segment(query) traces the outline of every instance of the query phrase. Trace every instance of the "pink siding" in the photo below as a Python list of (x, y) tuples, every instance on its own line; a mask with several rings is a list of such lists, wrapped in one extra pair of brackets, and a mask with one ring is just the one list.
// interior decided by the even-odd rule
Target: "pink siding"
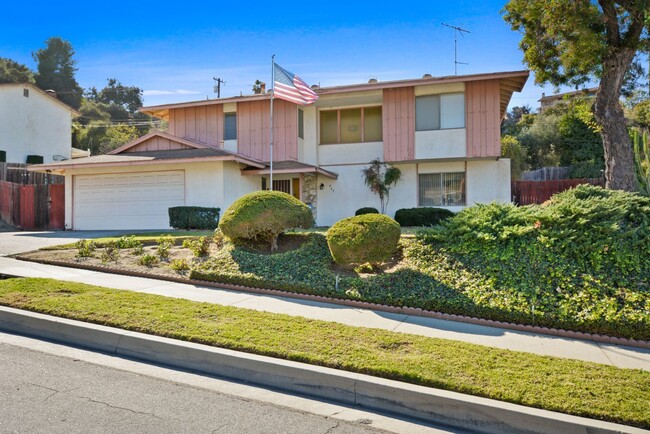
[(188, 149), (192, 147), (180, 143), (171, 141), (168, 139), (161, 137), (153, 137), (133, 147), (126, 149), (124, 153), (135, 152), (148, 151), (169, 150), (184, 149)]
[[(238, 153), (246, 156), (264, 161), (270, 161), (269, 149), (270, 101), (266, 100), (242, 102), (237, 104), (237, 130)], [(296, 104), (282, 100), (274, 99), (274, 161), (298, 160), (298, 136)]]
[(466, 123), (467, 157), (500, 157), (500, 96), (499, 79), (493, 80), (466, 82)]
[(169, 133), (175, 136), (188, 139), (196, 142), (206, 144), (213, 147), (220, 147), (223, 139), (223, 105), (212, 105), (210, 106), (181, 108), (179, 109), (173, 109), (169, 111)]
[(384, 152), (384, 161), (404, 161), (413, 160), (415, 156), (414, 136), (415, 132), (415, 96), (413, 87), (405, 87), (407, 88), (388, 89), (384, 89), (383, 94), (383, 119), (382, 126), (383, 130)]

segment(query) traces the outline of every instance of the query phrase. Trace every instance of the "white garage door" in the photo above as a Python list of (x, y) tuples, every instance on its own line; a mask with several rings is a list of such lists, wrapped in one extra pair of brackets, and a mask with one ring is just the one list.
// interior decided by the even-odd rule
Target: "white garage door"
[(166, 171), (164, 172), (148, 172), (132, 174), (80, 175), (74, 177), (73, 206), (73, 225), (75, 230), (128, 229), (169, 229), (168, 207), (184, 205), (185, 190), (184, 171)]

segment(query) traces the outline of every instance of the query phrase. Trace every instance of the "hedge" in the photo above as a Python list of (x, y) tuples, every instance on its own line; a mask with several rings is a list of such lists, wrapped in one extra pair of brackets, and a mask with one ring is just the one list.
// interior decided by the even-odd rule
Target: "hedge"
[(357, 216), (367, 214), (379, 214), (379, 212), (376, 208), (372, 207), (362, 207), (355, 212), (355, 216)]
[(176, 229), (191, 229), (212, 230), (217, 228), (219, 220), (220, 208), (187, 206), (179, 206), (177, 207), (172, 207), (168, 209), (170, 226)]
[(450, 217), (454, 216), (454, 213), (446, 209), (440, 208), (431, 208), (423, 207), (419, 208), (399, 209), (395, 214), (395, 219), (402, 227), (413, 226), (434, 226), (438, 224), (442, 221)]

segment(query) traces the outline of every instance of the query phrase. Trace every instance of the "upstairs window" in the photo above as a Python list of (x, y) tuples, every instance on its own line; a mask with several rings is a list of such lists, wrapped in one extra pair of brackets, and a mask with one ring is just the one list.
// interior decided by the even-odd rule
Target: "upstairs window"
[(460, 128), (465, 128), (465, 118), (464, 93), (449, 93), (451, 94), (432, 95), (420, 96), (416, 97), (416, 131), (421, 131)]
[(371, 107), (320, 111), (320, 144), (354, 143), (382, 141), (382, 109), (381, 106)]
[(304, 114), (303, 110), (299, 108), (298, 111), (298, 137), (302, 139), (304, 139)]
[(237, 124), (236, 113), (224, 113), (224, 140), (237, 140)]
[(419, 174), (419, 206), (465, 206), (465, 172), (452, 172), (447, 173)]

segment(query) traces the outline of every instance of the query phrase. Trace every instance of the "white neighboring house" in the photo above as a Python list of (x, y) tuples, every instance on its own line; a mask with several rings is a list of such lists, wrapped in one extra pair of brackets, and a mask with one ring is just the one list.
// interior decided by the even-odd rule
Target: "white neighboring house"
[(72, 118), (80, 114), (72, 108), (46, 92), (31, 84), (0, 84), (0, 151), (6, 151), (6, 162), (25, 164), (29, 155), (43, 156), (43, 163), (48, 163), (70, 159), (72, 155), (71, 140), (71, 130)]
[[(361, 84), (314, 89), (320, 98), (314, 105), (302, 106), (276, 98), (274, 104), (273, 188), (293, 195), (311, 207), (318, 226), (329, 226), (342, 218), (353, 215), (358, 208), (379, 205), (379, 199), (365, 185), (361, 170), (376, 158), (401, 168), (402, 178), (392, 190), (386, 213), (392, 217), (399, 208), (440, 207), (456, 211), (476, 203), (507, 202), (511, 201), (510, 160), (501, 157), (500, 124), (513, 93), (521, 91), (529, 75), (527, 70), (461, 76), (431, 77), (385, 82), (374, 80)], [(227, 208), (241, 195), (270, 187), (270, 93), (146, 107), (140, 111), (169, 122), (168, 132), (153, 132), (104, 155), (33, 166), (30, 170), (48, 171), (66, 176), (66, 226), (75, 230), (106, 229), (165, 229), (169, 227), (168, 207), (182, 205)]]

